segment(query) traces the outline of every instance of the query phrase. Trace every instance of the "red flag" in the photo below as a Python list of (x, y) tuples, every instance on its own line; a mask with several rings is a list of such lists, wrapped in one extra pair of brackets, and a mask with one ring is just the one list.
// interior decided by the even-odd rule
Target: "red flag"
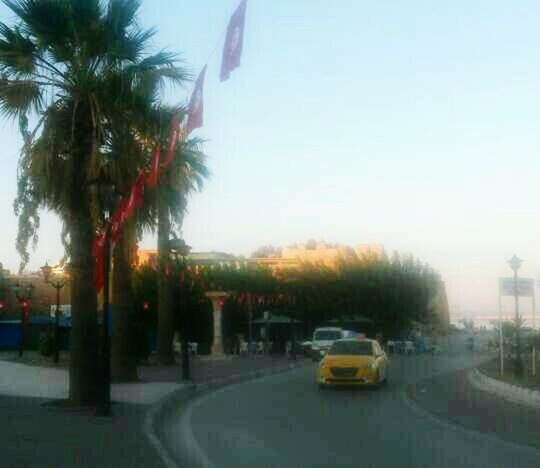
[(92, 252), (94, 259), (94, 286), (97, 294), (103, 289), (104, 285), (104, 276), (105, 254), (105, 233), (101, 233), (96, 235), (93, 241)]
[(151, 160), (150, 172), (147, 179), (147, 183), (148, 187), (152, 188), (156, 186), (158, 182), (159, 165), (160, 159), (161, 150), (159, 144), (154, 148)]
[(169, 141), (166, 158), (162, 165), (165, 168), (169, 166), (173, 159), (176, 146), (178, 142), (179, 134), (180, 116), (177, 112), (172, 118), (170, 128)]
[(117, 243), (119, 239), (121, 234), (121, 230), (124, 220), (126, 219), (124, 215), (126, 202), (124, 197), (119, 204), (117, 209), (110, 219), (111, 228), (111, 239), (114, 245)]
[(232, 15), (228, 27), (223, 52), (220, 80), (224, 81), (228, 79), (232, 71), (239, 66), (242, 52), (245, 20), (245, 15), (247, 0), (242, 0), (240, 4)]
[(203, 126), (203, 91), (206, 68), (206, 64), (198, 76), (198, 77), (195, 83), (194, 90), (191, 96), (188, 108), (188, 114), (186, 126), (186, 132), (188, 135), (192, 131)]
[(143, 201), (145, 174), (143, 170), (141, 170), (136, 180), (132, 186), (127, 198), (123, 198), (116, 211), (111, 218), (111, 241), (114, 243), (118, 242), (123, 224), (133, 215), (136, 209), (142, 205)]

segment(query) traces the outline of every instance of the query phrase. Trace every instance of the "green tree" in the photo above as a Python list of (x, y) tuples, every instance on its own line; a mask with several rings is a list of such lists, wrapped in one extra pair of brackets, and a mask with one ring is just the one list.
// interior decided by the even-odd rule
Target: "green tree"
[[(91, 249), (96, 226), (93, 208), (96, 203), (89, 190), (89, 183), (102, 167), (108, 164), (111, 123), (120, 118), (130, 120), (141, 111), (141, 102), (136, 92), (141, 84), (150, 80), (163, 82), (178, 80), (175, 57), (165, 51), (146, 56), (147, 45), (156, 31), (139, 29), (136, 18), (140, 4), (139, 0), (112, 0), (106, 4), (97, 0), (4, 0), (4, 4), (16, 15), (16, 26), (0, 25), (0, 109), (6, 117), (18, 118), (25, 142), (19, 170), (18, 191), (15, 209), (19, 217), (19, 231), (17, 247), (23, 258), (23, 267), (28, 259), (27, 244), (31, 238), (37, 239), (40, 206), (57, 212), (64, 223), (64, 238), (69, 256), (73, 313), (70, 368), (70, 399), (77, 404), (94, 403), (97, 393), (97, 330), (96, 297), (93, 287), (93, 259)], [(27, 116), (35, 117), (39, 125), (30, 133), (27, 127)]]
[(157, 219), (158, 257), (158, 324), (157, 353), (159, 362), (164, 365), (174, 364), (173, 340), (174, 334), (174, 309), (171, 285), (169, 275), (171, 269), (169, 240), (180, 232), (187, 209), (189, 197), (194, 191), (201, 190), (205, 180), (210, 174), (206, 164), (206, 156), (202, 150), (202, 141), (195, 138), (179, 142), (171, 167), (163, 175), (158, 186), (153, 199), (149, 199), (149, 210), (157, 215), (153, 219)]

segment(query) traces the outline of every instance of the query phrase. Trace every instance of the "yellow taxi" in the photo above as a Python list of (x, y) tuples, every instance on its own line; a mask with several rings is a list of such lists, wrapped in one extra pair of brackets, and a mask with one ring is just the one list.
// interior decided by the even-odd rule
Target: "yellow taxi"
[(320, 362), (317, 374), (317, 382), (320, 389), (330, 386), (347, 385), (365, 385), (378, 386), (388, 380), (388, 358), (377, 341), (363, 338), (348, 338), (338, 340), (334, 342), (325, 356)]

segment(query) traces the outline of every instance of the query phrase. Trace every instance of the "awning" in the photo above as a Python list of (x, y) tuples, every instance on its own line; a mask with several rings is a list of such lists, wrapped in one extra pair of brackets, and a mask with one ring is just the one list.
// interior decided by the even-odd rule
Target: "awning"
[(362, 323), (366, 324), (369, 323), (373, 323), (373, 320), (370, 319), (364, 316), (357, 314), (358, 315), (345, 316), (327, 321), (330, 323)]
[(275, 315), (271, 315), (269, 319), (268, 320), (262, 319), (255, 320), (251, 323), (258, 324), (282, 324), (301, 323), (301, 321), (295, 319), (293, 320), (290, 318), (286, 316)]

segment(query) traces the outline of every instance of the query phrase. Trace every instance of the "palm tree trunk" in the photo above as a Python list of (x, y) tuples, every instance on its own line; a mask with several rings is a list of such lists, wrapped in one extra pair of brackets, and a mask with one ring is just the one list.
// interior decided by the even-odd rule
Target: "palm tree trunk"
[(98, 353), (97, 300), (93, 280), (94, 260), (91, 254), (92, 250), (93, 232), (89, 206), (85, 203), (81, 203), (78, 212), (73, 215), (70, 222), (71, 254), (71, 290), (72, 324), (70, 343), (70, 359), (69, 376), (70, 380), (69, 397), (72, 403), (78, 405), (90, 405), (96, 403), (99, 380), (97, 369)]
[(97, 297), (94, 285), (94, 259), (92, 253), (92, 246), (95, 233), (88, 192), (89, 168), (94, 145), (90, 114), (89, 110), (81, 105), (72, 118), (78, 120), (74, 139), (77, 143), (73, 148), (71, 172), (67, 176), (71, 183), (71, 188), (67, 202), (67, 223), (70, 235), (72, 328), (70, 337), (69, 398), (74, 405), (91, 405), (96, 403), (99, 395), (99, 389), (103, 385), (99, 371), (99, 337), (97, 317)]
[(171, 227), (170, 218), (168, 207), (164, 199), (164, 193), (162, 188), (160, 195), (158, 210), (158, 325), (157, 348), (157, 355), (159, 363), (163, 365), (170, 365), (174, 364), (173, 338), (174, 336), (174, 316), (169, 276), (168, 275), (169, 253), (169, 239)]
[(123, 235), (115, 247), (113, 255), (112, 290), (112, 301), (113, 305), (112, 320), (111, 363), (112, 382), (131, 382), (138, 381), (135, 339), (133, 328), (134, 318), (134, 301), (131, 277), (132, 256), (135, 243), (135, 235), (133, 226), (125, 226)]

